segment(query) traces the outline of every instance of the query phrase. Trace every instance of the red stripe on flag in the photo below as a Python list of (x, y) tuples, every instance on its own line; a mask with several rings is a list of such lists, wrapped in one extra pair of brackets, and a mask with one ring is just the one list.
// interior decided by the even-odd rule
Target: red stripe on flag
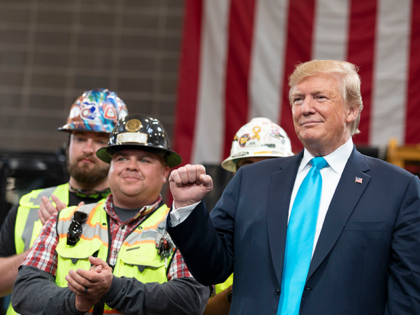
[(420, 1), (412, 1), (411, 32), (411, 37), (409, 66), (409, 70), (407, 98), (406, 118), (405, 143), (415, 144), (420, 142), (420, 125), (419, 121), (420, 113), (420, 93), (419, 95), (420, 87), (420, 58), (419, 54), (420, 50)]
[(225, 97), (225, 125), (223, 158), (230, 156), (231, 143), (236, 132), (247, 122), (248, 116), (249, 94), (248, 88), (250, 65), (251, 49), (252, 45), (255, 5), (255, 0), (244, 1), (242, 0), (232, 0), (229, 15), (229, 34), (227, 62), (226, 84)]
[(291, 110), (288, 95), (289, 93), (288, 78), (294, 70), (297, 64), (311, 60), (313, 33), (314, 16), (315, 8), (315, 0), (289, 0), (289, 10), (287, 26), (287, 42), (284, 73), (283, 90), (280, 125), (287, 133), (291, 141), (293, 153), (301, 150), (303, 146), (296, 135), (294, 128)]
[(191, 158), (196, 117), (197, 98), (199, 82), (200, 58), (202, 19), (202, 14), (203, 4), (202, 0), (187, 0), (185, 4), (185, 10), (183, 32), (183, 37), (181, 51), (181, 57), (177, 98), (175, 128), (174, 149), (183, 159), (182, 165), (190, 163)]
[(359, 127), (360, 133), (353, 138), (353, 141), (358, 144), (369, 144), (369, 135), (371, 112), (373, 77), (374, 56), (375, 48), (375, 39), (377, 8), (377, 0), (351, 0), (349, 29), (348, 50), (347, 60), (360, 68), (359, 73), (362, 83), (361, 90), (364, 108), (361, 115), (361, 119)]

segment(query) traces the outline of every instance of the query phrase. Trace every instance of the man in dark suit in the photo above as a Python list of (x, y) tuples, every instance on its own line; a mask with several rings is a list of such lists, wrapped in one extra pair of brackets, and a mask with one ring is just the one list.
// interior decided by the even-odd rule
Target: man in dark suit
[(228, 185), (210, 216), (201, 200), (212, 188), (212, 180), (205, 172), (205, 167), (188, 165), (173, 172), (169, 180), (175, 204), (168, 219), (168, 229), (194, 276), (205, 285), (222, 282), (234, 271), (234, 281), (231, 314), (332, 315), (420, 314), (420, 182), (417, 177), (388, 163), (361, 155), (354, 147), (351, 136), (356, 133), (362, 108), (359, 77), (355, 66), (345, 61), (309, 61), (298, 66), (290, 78), (290, 100), (295, 130), (305, 149), (295, 156), (264, 161), (240, 169)]

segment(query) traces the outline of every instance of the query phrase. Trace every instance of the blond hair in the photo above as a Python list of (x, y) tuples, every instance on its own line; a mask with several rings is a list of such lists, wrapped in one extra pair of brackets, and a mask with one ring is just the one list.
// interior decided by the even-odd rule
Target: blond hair
[(359, 69), (353, 64), (345, 61), (327, 60), (313, 60), (297, 65), (295, 70), (289, 78), (289, 87), (290, 85), (289, 98), (290, 104), (292, 104), (292, 100), (291, 96), (293, 87), (307, 77), (313, 76), (320, 73), (333, 74), (339, 74), (342, 79), (340, 86), (341, 94), (344, 101), (349, 107), (358, 107), (359, 111), (357, 118), (352, 123), (350, 127), (351, 135), (361, 133), (358, 129), (361, 114), (363, 107), (363, 103), (360, 89), (361, 83), (360, 77), (357, 73)]

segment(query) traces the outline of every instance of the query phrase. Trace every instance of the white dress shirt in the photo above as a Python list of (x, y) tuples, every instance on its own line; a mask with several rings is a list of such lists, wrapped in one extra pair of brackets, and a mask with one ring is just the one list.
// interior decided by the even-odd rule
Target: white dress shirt
[[(322, 178), (322, 190), (315, 235), (312, 254), (313, 254), (330, 204), (340, 179), (344, 169), (353, 149), (353, 144), (351, 136), (350, 139), (343, 145), (331, 153), (323, 157), (329, 165), (320, 170)], [(289, 218), (296, 195), (301, 184), (312, 166), (310, 160), (315, 157), (308, 150), (304, 149), (304, 153), (297, 173), (291, 197), (289, 208)]]
[[(328, 155), (324, 156), (325, 159), (329, 165), (320, 170), (323, 183), (322, 188), (322, 192), (314, 240), (313, 253), (317, 242), (330, 204), (344, 169), (353, 149), (353, 144), (351, 136), (350, 139), (343, 145)], [(315, 157), (308, 150), (304, 149), (303, 157), (299, 166), (292, 193), (289, 208), (289, 217), (298, 190), (303, 180), (311, 168), (310, 160)], [(172, 226), (176, 226), (184, 221), (199, 203), (195, 203), (195, 204), (177, 209), (176, 209), (173, 203), (173, 209), (170, 213), (170, 218)]]

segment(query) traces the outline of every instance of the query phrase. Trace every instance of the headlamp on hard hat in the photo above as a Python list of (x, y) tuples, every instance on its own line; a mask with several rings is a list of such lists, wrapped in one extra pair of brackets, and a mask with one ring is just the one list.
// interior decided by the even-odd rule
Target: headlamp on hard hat
[(171, 150), (167, 134), (162, 124), (156, 119), (143, 114), (131, 114), (119, 120), (111, 134), (108, 142), (108, 146), (100, 149), (96, 153), (99, 159), (107, 163), (111, 163), (112, 155), (121, 150), (132, 150), (134, 149), (148, 151), (163, 156), (167, 165), (171, 168), (180, 164), (182, 160), (178, 154)]

